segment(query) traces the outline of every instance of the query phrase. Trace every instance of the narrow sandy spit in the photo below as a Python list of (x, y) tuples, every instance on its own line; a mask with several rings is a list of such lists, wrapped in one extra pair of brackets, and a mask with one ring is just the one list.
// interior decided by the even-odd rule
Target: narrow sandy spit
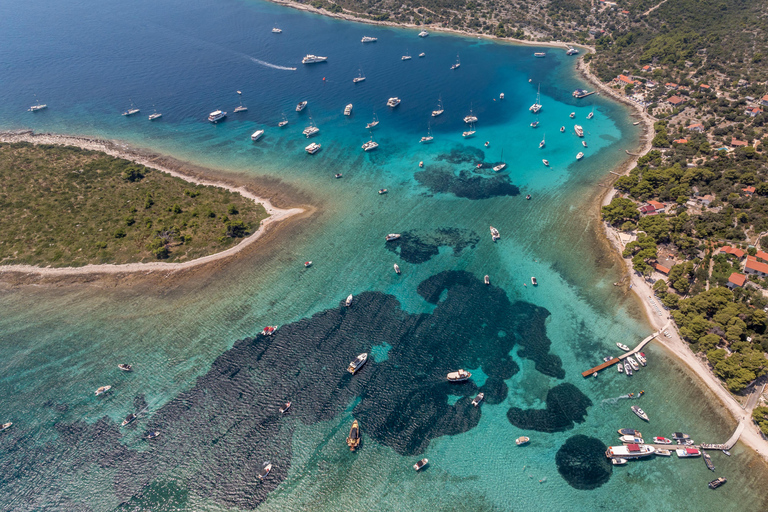
[(88, 265), (80, 267), (67, 267), (57, 268), (26, 265), (0, 265), (0, 274), (9, 272), (31, 274), (43, 276), (66, 276), (96, 274), (108, 274), (155, 271), (171, 271), (187, 269), (229, 257), (241, 251), (258, 240), (273, 225), (291, 216), (305, 212), (303, 208), (280, 209), (274, 206), (268, 199), (257, 196), (243, 187), (237, 187), (221, 182), (208, 180), (171, 169), (158, 163), (136, 151), (116, 142), (83, 137), (46, 134), (35, 134), (31, 132), (0, 133), (0, 142), (28, 142), (36, 144), (50, 144), (74, 146), (89, 150), (100, 151), (115, 157), (126, 159), (195, 184), (219, 187), (234, 192), (263, 205), (269, 217), (262, 222), (258, 230), (244, 239), (239, 244), (224, 251), (181, 263), (154, 262), (144, 263)]

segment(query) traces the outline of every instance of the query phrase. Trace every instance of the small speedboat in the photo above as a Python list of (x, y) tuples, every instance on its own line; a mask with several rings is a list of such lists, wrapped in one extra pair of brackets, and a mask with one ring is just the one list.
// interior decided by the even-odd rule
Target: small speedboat
[(584, 148), (585, 148), (589, 147), (587, 146), (587, 142), (586, 141), (582, 141), (582, 144)]
[(296, 112), (300, 112), (307, 106), (308, 102), (306, 101), (302, 101), (296, 105)]
[(3, 424), (0, 426), (0, 432), (5, 430), (11, 427), (13, 424), (12, 422), (8, 422)]
[(392, 233), (387, 235), (386, 235), (385, 239), (387, 240), (385, 241), (392, 241), (401, 238), (401, 234)]
[(560, 132), (563, 133), (565, 132), (565, 127), (563, 126), (561, 126)]
[(626, 460), (628, 459), (620, 458), (612, 458), (611, 461), (613, 465), (626, 465), (628, 461)]
[(492, 237), (492, 239), (494, 242), (501, 238), (498, 230), (492, 226), (490, 226), (490, 230)]
[(109, 386), (104, 386), (100, 387), (95, 391), (95, 395), (98, 396), (104, 393), (105, 393), (111, 389), (111, 386), (107, 385)]
[(161, 432), (159, 431), (153, 431), (149, 433), (143, 437), (148, 440), (154, 439), (158, 437), (159, 436)]
[(653, 439), (653, 443), (656, 444), (672, 444), (672, 440), (669, 439), (664, 437), (654, 437)]
[(423, 52), (419, 54), (418, 57), (421, 58), (425, 57), (426, 54)]
[(480, 392), (471, 402), (474, 407), (480, 406), (479, 405), (484, 399), (484, 393)]
[(536, 277), (531, 277), (531, 282), (533, 286), (537, 286), (538, 285)]
[(691, 437), (687, 434), (679, 432), (675, 432), (672, 436), (672, 439), (677, 440), (687, 440)]
[(632, 376), (633, 374), (632, 366), (627, 363), (625, 363), (624, 366), (625, 374), (628, 376)]
[(545, 166), (549, 167), (549, 165), (550, 165), (548, 160), (544, 159), (542, 161)]
[(539, 124), (539, 121), (535, 121), (531, 123), (530, 122), (530, 126), (533, 128), (537, 128)]
[(644, 443), (643, 438), (630, 435), (622, 435), (624, 436), (620, 436), (620, 440), (624, 443), (631, 444), (642, 444)]
[(401, 272), (400, 267), (396, 264), (394, 264), (394, 269), (397, 275), (401, 274)]
[(265, 462), (262, 469), (259, 472), (257, 476), (258, 476), (259, 480), (263, 480), (267, 477), (270, 472), (272, 468), (272, 464), (269, 462)]
[(486, 285), (490, 285), (490, 282), (489, 275), (485, 275), (484, 278), (484, 282)]
[(638, 437), (643, 437), (641, 432), (638, 431), (634, 429), (628, 428), (623, 428), (616, 431), (621, 435), (630, 435)]
[(583, 152), (579, 152), (576, 157), (577, 162), (578, 161), (580, 160), (584, 157), (584, 153)]
[(351, 451), (355, 451), (358, 447), (360, 442), (360, 438), (359, 425), (357, 420), (354, 420), (351, 427), (349, 434), (346, 440), (347, 444)]
[(362, 353), (355, 358), (348, 366), (347, 371), (353, 375), (363, 366), (364, 366), (367, 361), (368, 357), (368, 353)]
[(426, 466), (427, 466), (429, 462), (427, 458), (423, 458), (413, 465), (414, 471), (418, 471), (422, 469)]
[(353, 300), (353, 296), (354, 295), (350, 294), (345, 301), (345, 305), (346, 307), (350, 307), (352, 304)]
[(647, 361), (645, 357), (644, 353), (640, 352), (635, 354), (635, 356), (638, 362), (643, 366), (647, 366)]
[(671, 452), (670, 450), (662, 449), (656, 449), (655, 454), (661, 456), (667, 456), (667, 457), (671, 456)]
[(632, 408), (631, 409), (637, 416), (646, 421), (650, 421), (648, 415), (638, 406), (634, 405), (630, 407)]
[(132, 370), (132, 365), (128, 364), (119, 364), (117, 365), (120, 370), (127, 372), (131, 372)]
[(160, 113), (154, 112), (154, 113), (149, 115), (148, 118), (149, 121), (152, 121), (158, 119), (162, 117), (162, 113)]
[(282, 30), (279, 28), (275, 27), (272, 29), (272, 33), (274, 33), (278, 34), (282, 33)]
[(622, 343), (618, 342), (616, 344), (620, 349), (624, 351), (628, 351), (630, 350), (629, 347)]
[(617, 366), (618, 371), (619, 373), (623, 373), (624, 368), (622, 363), (618, 363)]
[(505, 96), (505, 94), (504, 93), (500, 93), (500, 100), (504, 100)]
[(282, 405), (279, 409), (279, 411), (282, 415), (283, 414), (291, 407), (291, 402), (286, 402), (286, 403)]
[(133, 413), (132, 413), (127, 416), (126, 417), (121, 424), (121, 426), (125, 426), (129, 424), (134, 421), (137, 417), (137, 415)]
[(275, 326), (269, 326), (265, 327), (261, 333), (264, 336), (272, 336), (275, 332), (277, 328), (276, 324)]
[(720, 477), (708, 483), (708, 487), (711, 489), (716, 489), (728, 481), (725, 477)]
[(311, 267), (313, 263), (312, 261), (307, 261), (304, 263), (304, 267), (307, 268)]
[(575, 112), (571, 112), (569, 116), (569, 117), (573, 119), (574, 117), (575, 119)]
[(518, 437), (515, 441), (516, 445), (519, 446), (527, 444), (530, 440), (530, 438), (525, 436), (520, 436), (522, 437)]
[(629, 364), (632, 366), (633, 370), (637, 371), (639, 370), (639, 366), (635, 360), (630, 356), (631, 357), (627, 357), (625, 361), (630, 363)]
[(342, 173), (338, 173), (333, 176), (337, 179), (342, 178), (343, 174)]
[(382, 190), (381, 188), (378, 192), (379, 195), (387, 194), (388, 193), (388, 189), (384, 188)]
[(526, 196), (526, 200), (531, 200), (532, 196), (529, 194), (527, 195)]
[(472, 373), (462, 369), (460, 369), (454, 372), (449, 372), (447, 375), (447, 380), (451, 382), (462, 382), (467, 380), (471, 377)]

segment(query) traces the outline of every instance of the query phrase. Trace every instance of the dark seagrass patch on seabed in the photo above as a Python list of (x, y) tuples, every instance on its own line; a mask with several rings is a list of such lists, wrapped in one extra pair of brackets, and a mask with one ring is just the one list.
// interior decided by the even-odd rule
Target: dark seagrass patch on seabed
[[(358, 294), (350, 308), (340, 305), (282, 327), (271, 337), (244, 338), (218, 357), (192, 387), (149, 414), (143, 397), (124, 397), (125, 413), (139, 411), (141, 416), (126, 428), (106, 417), (96, 422), (57, 423), (58, 441), (41, 447), (23, 437), (7, 462), (18, 475), (32, 474), (41, 459), (64, 481), (86, 477), (96, 467), (108, 470), (113, 483), (104, 488), (129, 510), (146, 507), (165, 493), (181, 504), (190, 496), (201, 496), (228, 507), (253, 509), (286, 478), (291, 466), (293, 430), (298, 423), (309, 425), (338, 418), (355, 402), (352, 414), (360, 423), (364, 447), (366, 438), (387, 446), (402, 455), (420, 455), (434, 438), (466, 432), (477, 425), (483, 410), (469, 402), (481, 390), (489, 403), (501, 403), (507, 396), (506, 380), (520, 370), (509, 354), (529, 324), (545, 321), (547, 311), (523, 302), (512, 303), (502, 289), (485, 285), (479, 277), (462, 271), (445, 271), (420, 283), (417, 293), (436, 306), (431, 313), (410, 314), (390, 295), (374, 291)], [(345, 370), (351, 358), (386, 342), (390, 347), (385, 361), (370, 360), (354, 377)], [(489, 377), (480, 389), (472, 382), (447, 383), (446, 374), (459, 368), (480, 369)], [(40, 505), (60, 498), (63, 487), (53, 481), (34, 498)], [(345, 428), (331, 439), (341, 453), (348, 453)], [(266, 461), (272, 461), (272, 473), (261, 483), (255, 476)], [(285, 416), (277, 412), (281, 404), (290, 400), (293, 405)], [(139, 438), (156, 429), (162, 434), (149, 442)], [(532, 358), (548, 353), (542, 349), (529, 351)], [(545, 337), (537, 343), (549, 345)], [(450, 396), (461, 396), (454, 404)]]
[(520, 428), (545, 432), (560, 432), (573, 428), (575, 423), (581, 423), (585, 420), (587, 413), (587, 408), (592, 405), (592, 401), (571, 383), (563, 383), (549, 390), (547, 394), (545, 409), (530, 409), (510, 408), (507, 414), (510, 423)]
[(598, 488), (610, 479), (612, 472), (612, 465), (605, 455), (607, 447), (603, 442), (598, 439), (582, 435), (577, 435), (567, 439), (563, 445), (556, 454), (556, 462), (558, 471), (568, 484), (579, 490), (590, 490)]
[(402, 260), (412, 263), (424, 263), (439, 253), (439, 247), (444, 246), (452, 247), (454, 255), (458, 255), (467, 247), (474, 249), (480, 238), (478, 234), (470, 230), (455, 228), (439, 228), (430, 232), (422, 231), (406, 231), (401, 234), (401, 238), (386, 243), (387, 249), (398, 254)]
[(508, 174), (497, 174), (489, 177), (486, 173), (479, 173), (474, 171), (461, 170), (457, 176), (452, 170), (436, 167), (431, 167), (414, 173), (414, 178), (422, 185), (426, 187), (433, 193), (450, 193), (458, 197), (477, 200), (500, 196), (516, 196), (520, 194), (519, 188), (511, 183)]
[(462, 145), (460, 146), (454, 146), (449, 153), (440, 153), (436, 158), (437, 161), (443, 161), (455, 165), (470, 163), (482, 162), (485, 157), (485, 153), (480, 149)]

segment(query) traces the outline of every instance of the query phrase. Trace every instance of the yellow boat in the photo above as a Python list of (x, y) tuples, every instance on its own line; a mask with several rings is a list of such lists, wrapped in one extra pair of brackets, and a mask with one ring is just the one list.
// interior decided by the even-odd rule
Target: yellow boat
[(359, 425), (357, 420), (354, 420), (350, 430), (349, 436), (347, 437), (346, 441), (351, 451), (355, 451), (358, 446), (360, 442), (360, 438)]

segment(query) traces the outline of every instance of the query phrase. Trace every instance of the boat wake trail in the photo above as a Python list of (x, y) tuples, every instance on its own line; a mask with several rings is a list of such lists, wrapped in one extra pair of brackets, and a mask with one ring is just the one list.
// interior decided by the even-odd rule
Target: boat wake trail
[(629, 399), (631, 398), (629, 394), (625, 394), (618, 397), (612, 398), (607, 398), (602, 400), (601, 404), (604, 405), (615, 405), (619, 400), (624, 399)]
[(246, 54), (240, 54), (244, 57), (247, 58), (251, 61), (269, 68), (281, 70), (295, 71), (298, 68), (292, 67), (280, 66), (266, 62)]

